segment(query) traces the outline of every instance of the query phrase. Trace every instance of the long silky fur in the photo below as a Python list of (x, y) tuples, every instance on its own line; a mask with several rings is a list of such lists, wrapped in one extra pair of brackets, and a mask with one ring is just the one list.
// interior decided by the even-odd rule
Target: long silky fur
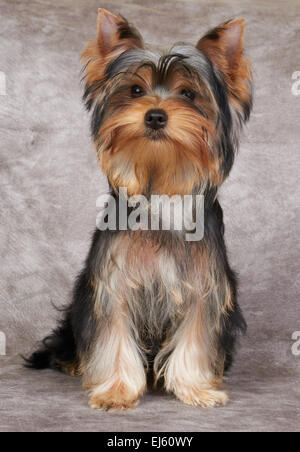
[[(84, 384), (91, 394), (91, 406), (122, 409), (134, 406), (146, 387), (146, 371), (153, 369), (155, 381), (164, 381), (165, 388), (187, 403), (209, 406), (227, 401), (227, 395), (219, 390), (224, 372), (232, 365), (237, 337), (246, 330), (246, 324), (237, 301), (237, 278), (228, 262), (224, 236), (223, 212), (218, 200), (218, 189), (228, 175), (233, 164), (241, 126), (248, 120), (252, 104), (250, 63), (240, 54), (240, 63), (231, 73), (223, 57), (222, 36), (227, 31), (227, 23), (200, 39), (197, 47), (178, 45), (164, 53), (144, 49), (141, 37), (123, 18), (111, 15), (117, 24), (117, 32), (113, 37), (110, 52), (104, 55), (100, 40), (89, 43), (84, 55), (85, 104), (91, 113), (91, 129), (100, 163), (109, 180), (112, 195), (118, 207), (118, 188), (126, 186), (130, 194), (142, 194), (149, 198), (152, 193), (171, 194), (203, 194), (205, 198), (205, 235), (201, 242), (187, 242), (184, 238), (186, 231), (123, 231), (119, 227), (114, 231), (96, 230), (85, 265), (76, 282), (72, 301), (61, 323), (27, 361), (27, 366), (38, 369), (49, 368), (82, 375)], [(150, 108), (165, 108), (169, 118), (165, 141), (154, 142), (144, 134), (144, 115)], [(129, 87), (140, 82), (149, 92), (145, 98), (132, 100)], [(198, 92), (194, 103), (183, 97), (176, 90), (182, 83)]]

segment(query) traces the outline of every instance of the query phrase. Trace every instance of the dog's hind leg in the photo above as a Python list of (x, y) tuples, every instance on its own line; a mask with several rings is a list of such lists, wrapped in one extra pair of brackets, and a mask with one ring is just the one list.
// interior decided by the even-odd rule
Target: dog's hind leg
[(55, 330), (47, 337), (43, 341), (39, 349), (32, 354), (27, 360), (25, 357), (25, 367), (40, 370), (50, 368), (67, 373), (72, 376), (78, 375), (79, 374), (75, 340), (73, 334), (71, 318), (71, 309), (68, 309), (65, 313), (63, 319)]

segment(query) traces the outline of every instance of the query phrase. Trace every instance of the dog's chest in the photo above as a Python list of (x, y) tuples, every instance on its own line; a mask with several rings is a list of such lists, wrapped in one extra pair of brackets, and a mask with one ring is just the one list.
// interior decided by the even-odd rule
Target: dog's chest
[(148, 233), (144, 235), (142, 230), (137, 232), (124, 235), (120, 237), (115, 245), (114, 259), (119, 270), (125, 281), (134, 280), (139, 286), (147, 288), (156, 283), (161, 283), (167, 288), (171, 289), (178, 285), (178, 281), (183, 278), (182, 265), (182, 261), (186, 260), (186, 255), (177, 248), (173, 247), (170, 239), (169, 242), (167, 233), (163, 243), (157, 241), (157, 235)]

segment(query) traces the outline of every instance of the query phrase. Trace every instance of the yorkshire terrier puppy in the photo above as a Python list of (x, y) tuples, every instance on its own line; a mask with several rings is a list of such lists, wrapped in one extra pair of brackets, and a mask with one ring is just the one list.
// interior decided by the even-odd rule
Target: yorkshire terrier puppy
[(228, 394), (221, 388), (224, 372), (231, 366), (237, 335), (247, 328), (237, 301), (236, 276), (229, 266), (224, 239), (223, 213), (218, 200), (218, 191), (232, 167), (242, 125), (248, 120), (252, 104), (250, 63), (243, 53), (244, 19), (226, 22), (206, 34), (196, 45), (175, 45), (170, 51), (162, 52), (145, 47), (141, 34), (123, 18), (101, 9), (98, 18), (98, 39), (89, 43), (83, 55), (86, 88), (84, 97), (88, 110), (92, 110), (92, 132), (100, 164), (109, 181), (112, 196), (118, 201), (120, 188), (126, 188), (128, 195), (142, 195), (150, 200), (152, 195), (203, 195), (205, 200), (205, 227), (203, 240), (186, 241), (184, 231), (164, 230), (124, 230), (117, 225), (115, 230), (96, 230), (85, 266), (76, 283), (73, 300), (60, 324), (28, 361), (28, 366), (38, 369), (51, 368), (82, 376), (84, 387), (89, 391), (91, 407), (98, 409), (125, 409), (135, 407), (147, 386), (147, 374), (151, 372), (156, 382), (160, 381), (166, 390), (187, 404), (204, 407), (222, 405), (228, 401)]

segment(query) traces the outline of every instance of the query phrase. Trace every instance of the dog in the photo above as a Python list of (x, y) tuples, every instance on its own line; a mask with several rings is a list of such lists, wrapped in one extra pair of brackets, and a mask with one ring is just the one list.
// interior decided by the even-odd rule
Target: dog
[[(98, 18), (98, 39), (90, 42), (83, 54), (85, 90), (84, 101), (91, 114), (91, 130), (101, 168), (108, 178), (111, 196), (118, 202), (121, 187), (130, 196), (143, 196), (150, 201), (152, 195), (204, 196), (204, 237), (197, 241), (187, 241), (182, 230), (124, 230), (118, 226), (113, 230), (96, 230), (85, 266), (76, 283), (72, 301), (59, 325), (27, 361), (27, 366), (36, 369), (52, 368), (82, 377), (84, 387), (88, 390), (92, 409), (133, 409), (147, 388), (149, 374), (168, 391), (186, 404), (203, 407), (225, 405), (229, 397), (222, 387), (224, 374), (231, 366), (238, 335), (246, 331), (246, 324), (237, 300), (237, 278), (228, 261), (224, 237), (223, 212), (218, 200), (218, 190), (230, 173), (238, 146), (241, 128), (249, 118), (252, 106), (252, 79), (250, 62), (243, 54), (245, 24), (243, 19), (231, 20), (208, 32), (194, 45), (178, 44), (167, 51), (154, 50), (146, 46), (140, 33), (124, 18), (100, 8)], [(126, 216), (135, 208), (128, 208)]]

